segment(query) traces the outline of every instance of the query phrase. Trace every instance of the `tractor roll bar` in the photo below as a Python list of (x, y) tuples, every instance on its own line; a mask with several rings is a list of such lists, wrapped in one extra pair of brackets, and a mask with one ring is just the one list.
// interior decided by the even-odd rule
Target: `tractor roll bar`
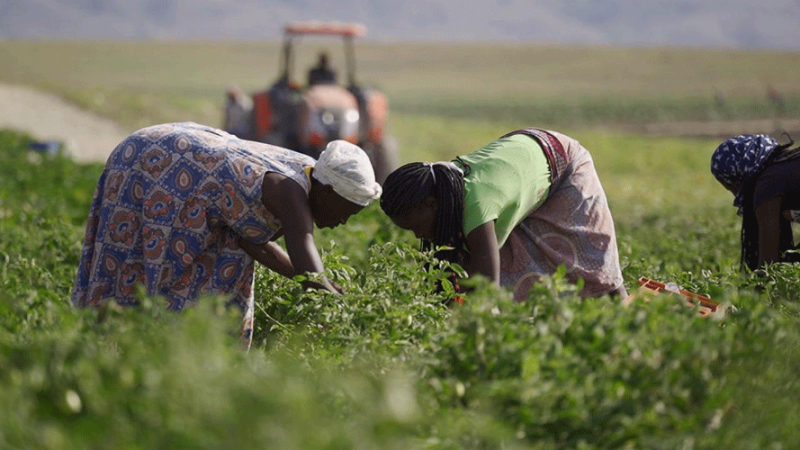
[(306, 21), (302, 22), (293, 22), (284, 26), (284, 39), (282, 52), (283, 62), (283, 71), (280, 77), (281, 80), (288, 83), (290, 78), (290, 71), (293, 64), (292, 43), (293, 38), (305, 35), (317, 35), (340, 36), (343, 38), (345, 46), (345, 54), (347, 69), (348, 82), (350, 86), (355, 86), (355, 58), (353, 44), (353, 38), (364, 36), (367, 30), (363, 24), (357, 23), (327, 22), (317, 21)]
[(366, 28), (363, 24), (355, 23), (327, 22), (308, 21), (306, 22), (295, 22), (285, 25), (284, 30), (284, 34), (293, 34), (304, 35), (308, 34), (325, 35), (335, 35), (353, 37), (360, 37), (366, 35)]

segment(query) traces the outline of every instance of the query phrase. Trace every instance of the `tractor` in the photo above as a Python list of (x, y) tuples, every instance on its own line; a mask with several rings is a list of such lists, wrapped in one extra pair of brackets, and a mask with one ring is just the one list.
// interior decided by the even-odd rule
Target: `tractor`
[[(353, 38), (365, 35), (366, 29), (363, 25), (334, 22), (297, 22), (285, 25), (282, 47), (281, 69), (278, 78), (267, 90), (246, 94), (235, 88), (228, 89), (225, 111), (224, 129), (240, 138), (262, 142), (291, 149), (316, 158), (330, 141), (341, 139), (360, 146), (369, 155), (378, 182), (382, 183), (391, 171), (396, 167), (398, 158), (396, 141), (388, 134), (388, 99), (383, 93), (356, 83)], [(326, 67), (326, 53), (321, 54), (319, 65), (309, 72), (307, 83), (301, 84), (292, 75), (295, 43), (303, 36), (328, 36), (341, 37), (344, 42), (346, 66), (346, 83), (337, 82), (334, 72)]]

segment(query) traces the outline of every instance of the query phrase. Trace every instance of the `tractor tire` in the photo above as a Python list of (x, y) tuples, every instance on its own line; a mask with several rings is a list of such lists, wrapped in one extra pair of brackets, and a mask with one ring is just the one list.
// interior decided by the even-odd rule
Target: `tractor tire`
[(365, 149), (370, 158), (375, 174), (376, 181), (382, 185), (388, 175), (398, 167), (399, 161), (398, 148), (396, 140), (391, 136), (385, 136), (383, 140), (377, 144), (369, 144)]

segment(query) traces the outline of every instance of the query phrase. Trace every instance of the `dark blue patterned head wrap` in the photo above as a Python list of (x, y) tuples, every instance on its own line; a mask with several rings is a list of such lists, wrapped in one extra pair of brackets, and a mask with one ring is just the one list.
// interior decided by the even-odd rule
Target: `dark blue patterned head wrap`
[(770, 136), (762, 134), (757, 135), (743, 134), (726, 140), (714, 151), (711, 161), (711, 172), (719, 182), (729, 189), (735, 186), (739, 186), (738, 192), (735, 194), (734, 205), (739, 208), (739, 215), (743, 215), (742, 204), (744, 193), (744, 187), (755, 180), (763, 169), (765, 164), (774, 150), (778, 147), (777, 141)]

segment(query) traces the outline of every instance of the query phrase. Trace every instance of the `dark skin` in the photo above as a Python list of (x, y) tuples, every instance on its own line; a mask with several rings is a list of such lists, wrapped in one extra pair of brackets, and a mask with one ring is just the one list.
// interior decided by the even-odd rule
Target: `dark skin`
[[(496, 286), (500, 287), (500, 253), (496, 238), (494, 221), (489, 221), (477, 227), (465, 236), (470, 255), (468, 260), (464, 262), (463, 267), (470, 277), (481, 275), (487, 278)], [(428, 196), (420, 207), (413, 208), (408, 214), (390, 218), (394, 224), (401, 228), (412, 231), (418, 239), (432, 240), (434, 236), (434, 223), (437, 206), (437, 202), (433, 196)], [(616, 296), (627, 297), (627, 292), (623, 286), (609, 294)]]
[(758, 245), (759, 249), (759, 253), (758, 268), (768, 263), (776, 262), (780, 260), (780, 248), (779, 244), (780, 230), (780, 219), (782, 197), (777, 197), (762, 202), (755, 210), (755, 214), (758, 225), (759, 233), (758, 232), (759, 241)]
[[(308, 194), (297, 182), (278, 173), (269, 172), (264, 175), (262, 201), (266, 209), (277, 217), (282, 226), (269, 243), (257, 244), (243, 239), (239, 240), (240, 245), (255, 260), (272, 270), (288, 278), (309, 273), (320, 274), (324, 272), (323, 264), (315, 245), (313, 234), (315, 224), (319, 228), (332, 228), (345, 223), (353, 215), (361, 211), (364, 207), (346, 200), (334, 191), (332, 186), (323, 184), (312, 177), (311, 189)], [(305, 280), (302, 285), (307, 288), (324, 289), (337, 293), (342, 293), (342, 289), (322, 274), (320, 281)], [(274, 241), (284, 236), (286, 252)]]
[[(759, 231), (758, 235), (759, 239), (758, 245), (759, 249), (759, 253), (758, 267), (762, 267), (766, 264), (780, 261), (780, 246), (779, 242), (780, 232), (780, 215), (787, 213), (781, 211), (781, 205), (784, 197), (775, 197), (762, 202), (754, 211)], [(740, 187), (739, 183), (729, 186), (724, 187), (735, 195), (736, 195)]]

